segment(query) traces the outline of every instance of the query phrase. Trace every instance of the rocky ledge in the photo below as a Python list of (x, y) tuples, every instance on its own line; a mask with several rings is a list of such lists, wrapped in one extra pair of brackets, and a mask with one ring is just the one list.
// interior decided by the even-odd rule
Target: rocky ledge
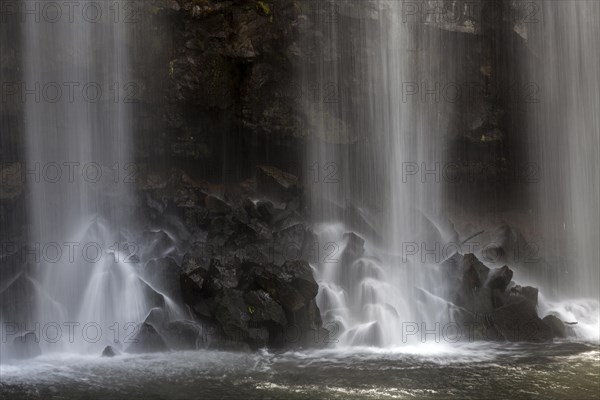
[(538, 315), (538, 289), (530, 286), (521, 287), (512, 280), (513, 272), (508, 266), (492, 269), (488, 268), (472, 254), (456, 254), (442, 264), (442, 268), (453, 289), (448, 292), (447, 300), (453, 305), (454, 317), (457, 322), (473, 328), (474, 339), (480, 340), (520, 342), (548, 342), (557, 337), (562, 338), (566, 337), (568, 330), (564, 323), (554, 315), (545, 316), (542, 320)]
[(170, 234), (149, 230), (143, 240), (152, 244), (147, 251), (155, 256), (141, 268), (141, 278), (152, 287), (187, 306), (197, 322), (187, 321), (170, 322), (160, 297), (144, 323), (149, 326), (139, 332), (139, 343), (154, 343), (148, 350), (156, 349), (156, 340), (152, 339), (157, 332), (164, 338), (168, 348), (208, 348), (255, 349), (265, 347), (276, 349), (302, 348), (320, 346), (328, 333), (322, 327), (320, 312), (314, 300), (319, 289), (308, 261), (316, 240), (306, 223), (304, 200), (296, 177), (272, 167), (259, 166), (257, 170), (257, 179), (245, 182), (238, 186), (226, 188), (193, 181), (177, 170), (162, 184), (147, 187), (140, 191), (140, 209), (146, 214), (145, 219), (159, 225), (174, 218), (184, 223), (184, 242), (177, 245)]

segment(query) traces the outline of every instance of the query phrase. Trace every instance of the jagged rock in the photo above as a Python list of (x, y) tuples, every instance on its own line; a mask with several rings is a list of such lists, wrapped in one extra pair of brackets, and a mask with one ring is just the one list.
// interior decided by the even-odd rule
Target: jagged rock
[(546, 315), (542, 320), (546, 325), (550, 327), (552, 334), (554, 338), (558, 337), (559, 338), (566, 338), (567, 336), (566, 329), (563, 321), (554, 315)]
[(213, 213), (218, 214), (227, 214), (233, 211), (232, 210), (231, 206), (222, 200), (217, 197), (212, 195), (208, 195), (205, 200), (205, 205), (208, 210)]
[(213, 254), (207, 254), (205, 245), (201, 243), (200, 247), (196, 247), (191, 251), (187, 252), (184, 256), (182, 262), (182, 270), (185, 275), (194, 282), (197, 286), (202, 287), (203, 283), (206, 278), (208, 271), (210, 258)]
[(142, 279), (138, 276), (138, 282), (141, 287), (141, 290), (148, 305), (155, 307), (163, 307), (165, 304), (165, 299), (163, 295), (155, 290), (151, 287)]
[(529, 301), (521, 297), (515, 301), (494, 310), (492, 314), (492, 320), (494, 325), (504, 339), (513, 342), (525, 341), (536, 342), (544, 342), (551, 341), (553, 336), (551, 328), (538, 317), (535, 306)]
[(34, 332), (27, 332), (22, 335), (14, 338), (12, 342), (12, 346), (8, 352), (8, 358), (21, 359), (28, 359), (36, 357), (42, 354), (41, 348), (39, 344), (39, 340), (37, 336)]
[(197, 322), (182, 320), (180, 321), (174, 321), (169, 323), (164, 330), (165, 336), (170, 348), (177, 350), (194, 350), (203, 347), (202, 336), (202, 328)]
[(249, 218), (261, 218), (261, 214), (259, 212), (257, 208), (257, 204), (255, 204), (255, 202), (250, 199), (247, 198), (243, 200), (242, 206)]
[(490, 272), (489, 268), (479, 261), (474, 254), (464, 254), (459, 265), (462, 271), (462, 278), (463, 286), (467, 288), (478, 288), (483, 286), (483, 284), (488, 278)]
[(297, 261), (287, 261), (281, 266), (272, 265), (256, 268), (254, 272), (257, 285), (263, 289), (288, 312), (296, 312), (309, 302), (316, 297), (318, 290), (318, 285), (315, 281), (310, 267), (306, 261), (299, 260)]
[(341, 263), (342, 267), (337, 269), (338, 279), (342, 284), (343, 287), (348, 290), (353, 281), (354, 274), (350, 271), (354, 262), (363, 256), (364, 252), (364, 239), (352, 232), (344, 233), (343, 237), (345, 244), (344, 250), (342, 252), (339, 256), (339, 251), (338, 243), (327, 243), (322, 245), (324, 252), (323, 256), (321, 257), (323, 262), (330, 263)]
[(346, 245), (342, 254), (342, 263), (347, 263), (352, 262), (362, 256), (364, 252), (364, 239), (352, 232), (344, 233), (343, 238), (346, 243)]
[(163, 352), (169, 350), (164, 340), (152, 325), (143, 322), (139, 327), (139, 330), (132, 340), (131, 345), (127, 348), (127, 352), (132, 353), (142, 353)]
[(180, 278), (181, 298), (185, 304), (192, 306), (192, 308), (201, 314), (203, 314), (204, 306), (204, 302), (202, 298), (202, 291), (200, 286), (192, 279), (188, 275), (181, 273)]
[(148, 314), (144, 320), (144, 323), (151, 325), (155, 328), (159, 329), (165, 325), (167, 321), (167, 317), (162, 307), (155, 307), (150, 310)]
[(300, 346), (304, 348), (311, 347), (324, 347), (332, 343), (329, 331), (323, 327), (320, 311), (314, 299), (299, 310), (287, 313), (288, 324), (286, 333), (284, 337), (286, 341), (283, 347), (295, 347)]
[(204, 319), (208, 320), (212, 318), (212, 314), (210, 310), (210, 306), (209, 306), (204, 298), (195, 298), (191, 305), (192, 309), (200, 319)]
[(109, 345), (105, 347), (101, 354), (101, 357), (104, 357), (111, 358), (119, 354), (118, 350)]
[(214, 316), (220, 327), (223, 331), (227, 339), (237, 342), (244, 342), (247, 338), (248, 324), (250, 317), (248, 308), (244, 301), (242, 291), (232, 289), (221, 293), (212, 301), (213, 305), (212, 310)]
[(501, 291), (505, 291), (507, 287), (512, 280), (513, 272), (508, 266), (504, 266), (490, 271), (486, 284), (486, 287), (493, 289), (497, 289)]
[(213, 296), (217, 295), (225, 290), (233, 289), (238, 286), (241, 272), (240, 263), (239, 259), (236, 259), (229, 263), (223, 263), (216, 259), (211, 260), (207, 276), (202, 289), (208, 294)]
[(170, 258), (151, 259), (141, 271), (142, 277), (158, 291), (172, 298), (179, 298), (181, 294), (181, 277), (182, 271), (174, 260)]
[(533, 305), (537, 306), (538, 304), (538, 289), (533, 287), (528, 286), (522, 287), (518, 285), (510, 289), (511, 294), (514, 294), (519, 295), (525, 298), (530, 301)]
[(298, 178), (291, 174), (284, 172), (277, 168), (268, 166), (257, 166), (256, 171), (256, 182), (258, 191), (263, 194), (271, 197), (278, 201), (286, 201), (298, 196), (300, 192)]
[(245, 293), (244, 298), (245, 302), (248, 306), (249, 313), (252, 320), (264, 325), (273, 325), (281, 327), (285, 327), (287, 324), (287, 320), (283, 309), (279, 304), (275, 302), (269, 294), (263, 290), (256, 290)]
[(166, 257), (175, 252), (176, 249), (174, 240), (164, 231), (161, 230), (157, 232), (144, 232), (141, 239), (142, 246), (141, 260), (148, 260), (153, 258)]
[(273, 204), (271, 202), (267, 201), (259, 201), (256, 206), (257, 210), (257, 211), (262, 219), (267, 222), (271, 222), (276, 215), (275, 209)]
[(492, 312), (494, 308), (492, 289), (485, 287), (481, 287), (468, 291), (463, 294), (458, 302), (461, 306), (473, 313), (483, 314)]

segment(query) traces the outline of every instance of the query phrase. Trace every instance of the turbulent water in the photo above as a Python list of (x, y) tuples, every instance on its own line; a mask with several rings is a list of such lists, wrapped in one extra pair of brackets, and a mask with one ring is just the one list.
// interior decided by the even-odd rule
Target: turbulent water
[(447, 399), (451, 397), (470, 399), (508, 398), (515, 399), (576, 399), (595, 398), (600, 388), (600, 354), (597, 347), (580, 344), (557, 343), (549, 345), (495, 345), (491, 344), (406, 346), (401, 348), (381, 349), (357, 348), (350, 350), (276, 354), (267, 353), (249, 354), (206, 351), (118, 357), (113, 359), (64, 355), (59, 357), (41, 357), (24, 365), (1, 366), (0, 396), (13, 399), (82, 398), (91, 399), (119, 398), (138, 399), (164, 399), (217, 398), (226, 399), (254, 398), (293, 399)]

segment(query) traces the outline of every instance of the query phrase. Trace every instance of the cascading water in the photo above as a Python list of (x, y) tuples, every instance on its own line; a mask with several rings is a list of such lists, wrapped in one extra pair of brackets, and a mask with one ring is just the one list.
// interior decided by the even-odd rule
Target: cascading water
[[(318, 303), (332, 330), (343, 332), (339, 342), (344, 345), (393, 345), (405, 342), (403, 323), (433, 326), (453, 320), (444, 280), (436, 265), (462, 246), (452, 225), (445, 220), (447, 192), (439, 170), (447, 158), (448, 127), (457, 121), (441, 120), (441, 115), (451, 115), (456, 102), (435, 100), (437, 83), (460, 83), (460, 67), (472, 50), (462, 44), (460, 35), (442, 32), (448, 27), (427, 30), (428, 21), (440, 16), (433, 11), (415, 26), (407, 22), (406, 7), (450, 5), (454, 2), (337, 1), (316, 7), (314, 22), (323, 35), (306, 39), (306, 49), (322, 48), (325, 52), (316, 55), (303, 74), (304, 86), (312, 90), (306, 105), (312, 130), (317, 138), (309, 152), (314, 215), (326, 255), (319, 260), (318, 272), (321, 286)], [(541, 288), (541, 312), (556, 313), (566, 321), (580, 321), (576, 330), (585, 337), (598, 338), (598, 201), (598, 54), (592, 42), (598, 37), (598, 4), (594, 2), (535, 2), (541, 11), (539, 24), (529, 23), (523, 30), (528, 48), (538, 58), (521, 66), (541, 96), (540, 101), (527, 104), (528, 160), (542, 171), (542, 182), (530, 186), (540, 239), (539, 254), (550, 261), (546, 268), (535, 269), (516, 260), (511, 265), (521, 282)], [(353, 231), (367, 240), (363, 254), (362, 245), (343, 233)], [(514, 10), (506, 12), (505, 22), (517, 17)], [(496, 2), (496, 10), (504, 4), (511, 10), (510, 2)], [(450, 30), (476, 29), (466, 24)], [(332, 254), (354, 253), (334, 260)], [(490, 23), (490, 38), (498, 27)], [(483, 56), (481, 74), (487, 68)]]
[[(19, 321), (27, 321), (20, 329), (35, 331), (43, 351), (96, 352), (107, 344), (115, 345), (115, 340), (122, 341), (124, 332), (131, 334), (131, 325), (141, 323), (151, 307), (154, 290), (139, 276), (138, 265), (132, 262), (139, 255), (127, 228), (132, 223), (128, 213), (134, 170), (131, 157), (131, 123), (128, 85), (132, 84), (128, 45), (128, 25), (114, 7), (109, 10), (101, 7), (105, 17), (83, 18), (78, 12), (74, 18), (60, 18), (59, 22), (27, 18), (24, 24), (23, 81), (27, 88), (35, 88), (36, 95), (25, 96), (27, 168), (39, 174), (35, 179), (29, 179), (31, 232), (30, 237), (35, 253), (28, 278), (35, 303), (30, 309), (30, 315), (19, 315)], [(49, 340), (68, 330), (73, 328), (71, 340)], [(80, 4), (96, 12), (99, 7), (97, 2)]]
[(600, 116), (600, 55), (596, 42), (600, 34), (600, 2), (586, 0), (539, 2), (540, 15), (539, 23), (530, 25), (527, 34), (527, 45), (537, 57), (525, 62), (523, 68), (538, 90), (539, 100), (527, 105), (527, 145), (530, 159), (542, 173), (539, 182), (530, 191), (541, 239), (540, 250), (549, 258), (549, 269), (531, 277), (548, 296), (548, 309), (554, 309), (566, 320), (580, 321), (581, 335), (597, 339), (600, 334), (599, 316), (600, 248)]
[[(455, 240), (452, 230), (437, 228), (444, 192), (442, 184), (435, 175), (444, 159), (444, 127), (437, 117), (443, 107), (452, 107), (451, 103), (434, 101), (429, 95), (421, 96), (422, 82), (452, 81), (455, 67), (451, 61), (440, 69), (444, 57), (436, 58), (442, 48), (439, 35), (427, 30), (412, 30), (404, 19), (402, 1), (340, 2), (329, 3), (316, 11), (315, 24), (324, 27), (324, 50), (307, 69), (304, 76), (304, 87), (323, 91), (321, 97), (311, 97), (307, 103), (311, 130), (317, 137), (309, 154), (309, 164), (318, 170), (311, 177), (314, 217), (321, 224), (317, 231), (327, 257), (321, 257), (318, 270), (321, 287), (318, 299), (320, 308), (331, 329), (341, 333), (340, 345), (369, 345), (386, 346), (403, 344), (403, 324), (428, 324), (432, 327), (450, 319), (447, 305), (435, 295), (444, 290), (443, 283), (434, 278), (442, 246)], [(355, 257), (339, 256), (356, 250), (351, 236), (343, 235), (352, 230), (366, 239), (366, 249)], [(307, 48), (314, 44), (307, 38)]]

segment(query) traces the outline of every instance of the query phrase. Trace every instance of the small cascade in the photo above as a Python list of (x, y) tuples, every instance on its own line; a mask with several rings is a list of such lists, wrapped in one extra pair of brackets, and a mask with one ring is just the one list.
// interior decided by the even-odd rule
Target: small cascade
[[(423, 260), (421, 250), (442, 245), (452, 239), (431, 222), (439, 218), (444, 196), (443, 181), (427, 178), (444, 160), (445, 126), (434, 117), (453, 105), (448, 102), (429, 101), (421, 96), (408, 96), (407, 85), (412, 84), (412, 90), (427, 90), (420, 83), (441, 78), (438, 68), (444, 63), (446, 78), (451, 81), (456, 68), (450, 56), (444, 59), (441, 37), (432, 30), (414, 30), (404, 19), (402, 2), (381, 0), (369, 2), (333, 2), (318, 8), (312, 22), (324, 32), (324, 37), (306, 38), (306, 47), (322, 41), (324, 50), (304, 70), (305, 87), (312, 87), (318, 84), (327, 89), (323, 97), (310, 97), (306, 105), (310, 118), (310, 128), (316, 138), (309, 152), (309, 164), (319, 170), (310, 180), (314, 221), (322, 224), (319, 235), (320, 245), (335, 246), (337, 255), (355, 252), (344, 233), (355, 232), (366, 242), (359, 245), (361, 253), (331, 262), (322, 259), (318, 268), (321, 284), (319, 305), (327, 321), (341, 330), (341, 345), (391, 346), (403, 344), (402, 330), (410, 323), (421, 324), (447, 321), (447, 304), (440, 305), (432, 293), (443, 289), (432, 274), (440, 260), (436, 255)], [(418, 254), (408, 249), (419, 248)]]

